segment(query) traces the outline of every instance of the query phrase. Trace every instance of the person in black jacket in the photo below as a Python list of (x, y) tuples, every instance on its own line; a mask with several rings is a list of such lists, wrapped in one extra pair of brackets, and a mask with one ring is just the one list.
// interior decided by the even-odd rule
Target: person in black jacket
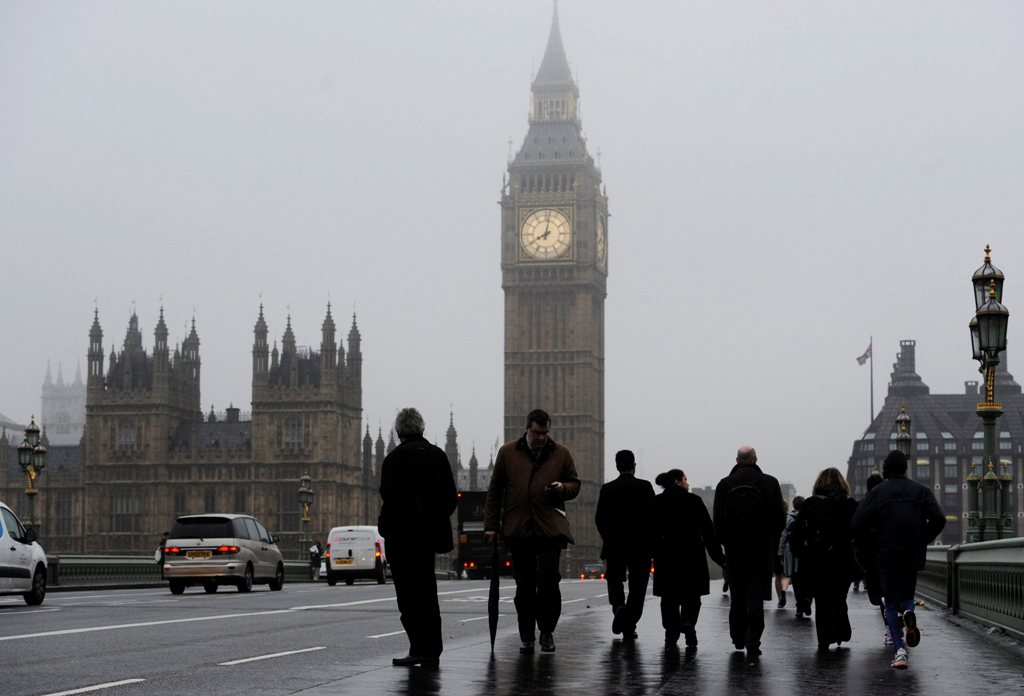
[[(895, 449), (887, 455), (883, 463), (883, 481), (867, 493), (852, 518), (852, 529), (855, 540), (868, 546), (873, 554), (885, 607), (887, 621), (896, 651), (891, 667), (904, 670), (910, 665), (906, 646), (917, 647), (921, 637), (914, 610), (917, 571), (924, 568), (927, 545), (935, 539), (945, 526), (946, 518), (929, 488), (906, 477), (907, 456)], [(901, 617), (906, 629), (905, 639), (899, 623)]]
[(444, 452), (422, 438), (425, 426), (422, 416), (415, 408), (401, 409), (394, 426), (401, 443), (384, 459), (381, 468), (380, 494), (382, 501), (377, 530), (384, 537), (402, 623), (410, 642), (409, 655), (392, 661), (395, 666), (437, 666), (442, 649), (441, 621), (434, 567), (434, 553), (446, 553), (454, 548), (449, 518), (457, 506), (457, 492), (451, 467)]
[(737, 452), (736, 463), (730, 474), (719, 482), (715, 492), (713, 517), (715, 531), (720, 542), (724, 545), (731, 593), (731, 603), (729, 615), (730, 636), (737, 650), (746, 650), (747, 661), (756, 661), (761, 654), (760, 646), (764, 627), (763, 602), (771, 599), (773, 574), (777, 563), (777, 550), (786, 515), (780, 486), (776, 478), (762, 472), (757, 465), (757, 455), (753, 447), (743, 446)]
[(725, 558), (715, 533), (711, 518), (701, 498), (689, 492), (689, 485), (685, 473), (678, 469), (673, 469), (656, 477), (656, 483), (664, 489), (654, 500), (651, 524), (651, 530), (655, 539), (654, 572), (654, 594), (661, 597), (661, 612), (666, 644), (675, 645), (681, 633), (685, 636), (687, 648), (696, 648), (698, 642), (695, 628), (701, 607), (701, 597), (710, 593), (709, 573), (705, 551), (715, 563), (725, 566)]
[[(635, 477), (636, 462), (631, 450), (621, 450), (614, 455), (619, 477), (601, 486), (594, 520), (602, 539), (601, 558), (606, 561), (605, 577), (608, 589), (608, 599), (613, 611), (612, 633), (622, 633), (625, 640), (635, 639), (634, 630), (642, 615), (650, 571), (652, 556), (647, 523), (651, 503), (656, 496), (650, 482)], [(628, 600), (623, 590), (628, 570), (629, 589)]]
[(791, 551), (798, 556), (801, 578), (814, 601), (815, 611), (815, 626), (819, 650), (827, 651), (831, 645), (851, 641), (852, 631), (848, 612), (847, 597), (850, 584), (856, 574), (856, 567), (850, 522), (858, 503), (849, 496), (849, 485), (838, 469), (831, 467), (819, 473), (813, 485), (813, 495), (803, 501), (789, 534)]

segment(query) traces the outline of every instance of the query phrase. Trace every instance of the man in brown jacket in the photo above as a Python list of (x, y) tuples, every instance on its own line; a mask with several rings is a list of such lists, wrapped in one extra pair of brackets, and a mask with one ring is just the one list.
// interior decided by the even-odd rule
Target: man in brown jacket
[(553, 635), (560, 613), (561, 605), (559, 564), (560, 550), (574, 542), (564, 508), (564, 502), (579, 495), (580, 483), (572, 456), (566, 447), (552, 440), (550, 436), (551, 418), (545, 411), (538, 409), (528, 414), (526, 430), (521, 438), (503, 445), (496, 457), (485, 506), (485, 530), (489, 540), (500, 531), (511, 553), (516, 584), (515, 604), (517, 611), (522, 653), (533, 653), (535, 629), (539, 630), (541, 651), (555, 651)]

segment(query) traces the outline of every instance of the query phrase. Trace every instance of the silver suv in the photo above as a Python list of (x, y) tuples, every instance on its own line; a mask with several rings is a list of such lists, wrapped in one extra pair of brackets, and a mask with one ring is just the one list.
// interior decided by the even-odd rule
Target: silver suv
[(167, 580), (172, 594), (181, 595), (188, 585), (201, 584), (207, 593), (214, 593), (223, 584), (235, 585), (240, 592), (249, 592), (254, 583), (267, 584), (272, 591), (282, 590), (284, 579), (283, 557), (277, 546), (278, 537), (270, 535), (266, 528), (251, 516), (234, 514), (207, 514), (178, 517), (164, 546), (163, 578)]
[(10, 508), (0, 501), (0, 595), (21, 594), (28, 605), (33, 606), (42, 604), (46, 593), (47, 559), (44, 551), (36, 541), (36, 530), (31, 527), (26, 528)]

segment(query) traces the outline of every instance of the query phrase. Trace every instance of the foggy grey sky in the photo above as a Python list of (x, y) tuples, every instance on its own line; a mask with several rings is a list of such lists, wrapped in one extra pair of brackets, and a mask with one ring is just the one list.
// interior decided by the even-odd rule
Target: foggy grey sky
[[(0, 221), (4, 254), (0, 412), (20, 422), (37, 412), (47, 359), (70, 380), (85, 356), (94, 306), (98, 305), (106, 353), (121, 344), (134, 302), (148, 351), (162, 298), (172, 343), (181, 341), (194, 314), (201, 343), (203, 408), (249, 407), (252, 339), (261, 294), (271, 335), (280, 340), (290, 310), (298, 344), (317, 347), (328, 298), (343, 336), (356, 309), (364, 350), (364, 415), (374, 434), (404, 405), (422, 409), (431, 439), (441, 440), (453, 407), (465, 464), (473, 443), (484, 465), (502, 428), (503, 299), (499, 265), (499, 195), (509, 151), (526, 136), (530, 82), (543, 54), (551, 19), (551, 2), (405, 1), (388, 2), (42, 3), (0, 1)], [(579, 86), (588, 148), (599, 157), (610, 201), (606, 363), (606, 471), (617, 448), (633, 448), (645, 477), (678, 465), (695, 485), (712, 485), (727, 472), (739, 444), (754, 444), (766, 469), (806, 493), (818, 469), (845, 467), (852, 443), (869, 423), (868, 368), (854, 362), (874, 335), (876, 408), (880, 408), (900, 338), (917, 339), (917, 370), (934, 393), (961, 392), (963, 380), (978, 379), (966, 326), (974, 310), (969, 280), (988, 242), (1007, 279), (1004, 301), (1011, 313), (1009, 367), (1019, 381), (1024, 375), (1019, 332), (1024, 331), (1024, 91), (1022, 87), (1024, 4), (1013, 2), (716, 2), (565, 0), (559, 3), (563, 41)]]

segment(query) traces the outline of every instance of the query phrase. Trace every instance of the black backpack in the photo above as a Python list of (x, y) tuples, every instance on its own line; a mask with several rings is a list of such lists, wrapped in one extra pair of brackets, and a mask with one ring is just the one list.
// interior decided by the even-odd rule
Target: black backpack
[(763, 529), (766, 522), (764, 507), (760, 492), (752, 485), (743, 484), (735, 486), (729, 491), (724, 509), (726, 524), (726, 536), (725, 543), (734, 547), (748, 545), (759, 538), (758, 532)]
[(794, 555), (800, 558), (825, 556), (835, 549), (841, 538), (838, 504), (835, 500), (817, 498), (805, 501), (792, 525), (790, 536), (790, 547)]

